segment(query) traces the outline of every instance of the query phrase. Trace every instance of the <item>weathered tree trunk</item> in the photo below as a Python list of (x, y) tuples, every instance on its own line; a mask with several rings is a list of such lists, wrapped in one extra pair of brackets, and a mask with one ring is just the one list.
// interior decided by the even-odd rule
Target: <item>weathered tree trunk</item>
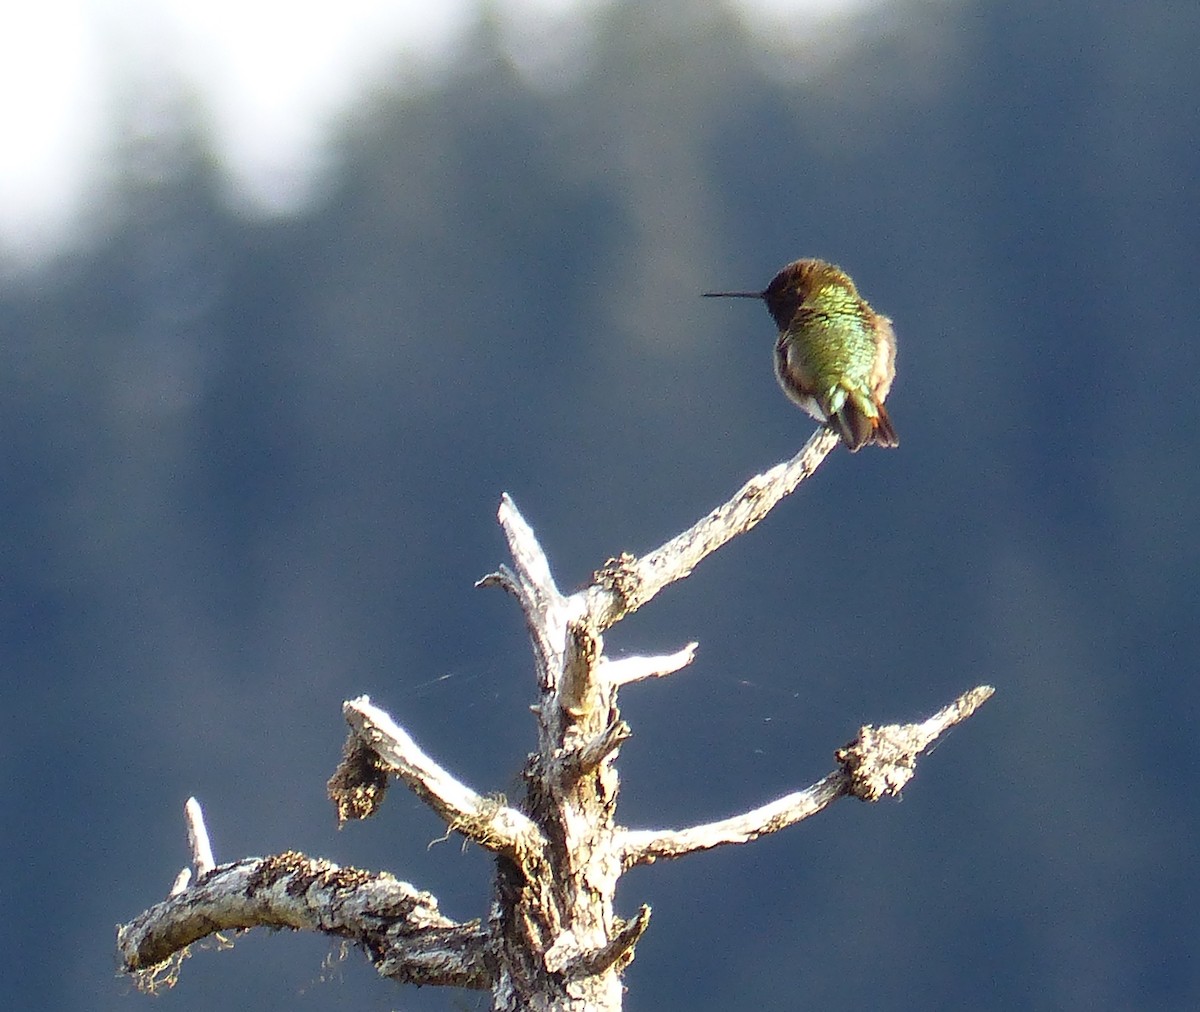
[(439, 814), (449, 828), (496, 854), (495, 892), (488, 918), (459, 924), (441, 915), (434, 897), (384, 873), (369, 873), (290, 853), (214, 866), (198, 804), (189, 800), (187, 813), (195, 870), (181, 873), (169, 898), (118, 929), (118, 947), (125, 967), (146, 990), (174, 982), (186, 946), (220, 930), (266, 925), (316, 930), (359, 943), (381, 974), (399, 981), (491, 990), (496, 1012), (617, 1012), (622, 1006), (622, 975), (651, 916), (646, 905), (626, 920), (613, 911), (619, 877), (631, 867), (727, 844), (744, 843), (794, 824), (846, 795), (872, 801), (900, 790), (913, 774), (916, 757), (946, 728), (970, 715), (993, 691), (985, 685), (972, 690), (921, 724), (861, 728), (858, 738), (836, 753), (839, 767), (812, 786), (732, 818), (684, 829), (630, 830), (617, 824), (618, 750), (631, 733), (617, 711), (618, 689), (625, 684), (672, 673), (692, 662), (695, 642), (670, 656), (607, 659), (601, 634), (736, 535), (750, 529), (819, 465), (839, 439), (822, 428), (794, 459), (750, 480), (731, 500), (651, 554), (609, 559), (585, 589), (567, 597), (559, 593), (537, 539), (507, 496), (498, 513), (514, 562), (479, 581), (511, 592), (523, 611), (533, 648), (538, 684), (538, 746), (523, 770), (526, 798), (519, 808), (466, 787), (425, 754), (389, 716), (362, 696), (343, 705), (351, 731), (344, 758), (328, 785), (340, 819), (365, 818), (381, 805), (390, 775), (398, 777)]

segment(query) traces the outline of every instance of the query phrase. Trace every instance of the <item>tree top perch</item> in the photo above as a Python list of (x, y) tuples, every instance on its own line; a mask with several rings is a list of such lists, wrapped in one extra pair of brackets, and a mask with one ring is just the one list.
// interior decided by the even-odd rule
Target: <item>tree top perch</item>
[(328, 784), (340, 821), (367, 818), (382, 804), (389, 778), (398, 778), (449, 827), (496, 856), (495, 890), (486, 916), (459, 922), (442, 914), (433, 895), (389, 875), (346, 868), (291, 852), (215, 865), (199, 805), (190, 800), (186, 811), (194, 863), (179, 875), (168, 898), (117, 931), (123, 965), (147, 989), (172, 981), (188, 944), (221, 930), (285, 926), (323, 932), (358, 942), (381, 974), (398, 981), (490, 990), (494, 1012), (619, 1012), (624, 990), (621, 976), (651, 918), (645, 905), (627, 919), (616, 914), (615, 895), (620, 876), (633, 866), (754, 840), (816, 814), (843, 796), (871, 801), (900, 792), (914, 774), (916, 759), (944, 730), (965, 719), (994, 692), (988, 685), (973, 689), (919, 723), (861, 727), (856, 739), (835, 752), (837, 767), (811, 786), (726, 819), (684, 828), (634, 830), (617, 822), (619, 749), (632, 733), (616, 705), (620, 686), (680, 671), (696, 657), (696, 642), (662, 656), (608, 659), (602, 635), (735, 536), (749, 530), (814, 471), (839, 441), (839, 434), (821, 427), (794, 458), (750, 479), (727, 501), (677, 536), (639, 558), (625, 553), (599, 567), (588, 587), (566, 596), (559, 590), (539, 540), (507, 494), (497, 509), (512, 560), (478, 582), (509, 591), (521, 608), (534, 656), (539, 697), (532, 706), (539, 739), (522, 772), (526, 796), (518, 803), (469, 787), (434, 759), (389, 714), (361, 695), (342, 706), (350, 731), (342, 762)]

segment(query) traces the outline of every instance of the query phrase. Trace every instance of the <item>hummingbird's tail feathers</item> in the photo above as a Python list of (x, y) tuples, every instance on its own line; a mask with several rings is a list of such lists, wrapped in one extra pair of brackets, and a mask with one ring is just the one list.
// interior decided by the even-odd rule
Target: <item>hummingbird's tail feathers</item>
[(895, 448), (899, 446), (899, 439), (893, 427), (890, 417), (883, 404), (877, 404), (878, 415), (877, 424), (874, 433), (874, 444), (888, 448)]
[(842, 408), (831, 416), (830, 422), (851, 452), (856, 452), (864, 446), (873, 444), (885, 447), (898, 447), (899, 441), (887, 412), (882, 404), (875, 405), (876, 414), (872, 417), (854, 402), (853, 398), (847, 398)]
[(839, 435), (842, 441), (851, 452), (856, 452), (865, 443), (866, 437), (858, 438), (850, 422), (850, 417), (854, 412), (850, 405), (846, 405), (843, 409), (836, 412), (829, 416), (827, 425), (835, 430)]

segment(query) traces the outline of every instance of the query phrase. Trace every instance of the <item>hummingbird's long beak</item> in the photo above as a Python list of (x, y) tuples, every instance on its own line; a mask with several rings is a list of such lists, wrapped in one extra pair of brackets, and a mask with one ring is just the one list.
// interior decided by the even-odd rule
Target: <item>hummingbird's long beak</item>
[(763, 299), (765, 296), (765, 292), (707, 292), (703, 293), (703, 297), (723, 297), (744, 298)]

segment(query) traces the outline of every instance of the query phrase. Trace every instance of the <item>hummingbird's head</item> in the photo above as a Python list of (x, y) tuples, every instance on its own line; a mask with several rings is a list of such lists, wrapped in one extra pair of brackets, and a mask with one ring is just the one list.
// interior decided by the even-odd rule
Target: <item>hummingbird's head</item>
[(816, 292), (835, 284), (857, 297), (853, 281), (839, 268), (827, 262), (816, 259), (800, 259), (787, 265), (776, 274), (765, 290), (758, 292), (720, 292), (704, 293), (706, 297), (730, 297), (763, 299), (779, 330), (787, 330), (798, 309)]
[(811, 300), (813, 295), (831, 287), (840, 288), (857, 299), (857, 294), (853, 281), (838, 267), (825, 261), (817, 259), (800, 259), (785, 266), (772, 280), (762, 296), (780, 331), (787, 329), (799, 308)]

